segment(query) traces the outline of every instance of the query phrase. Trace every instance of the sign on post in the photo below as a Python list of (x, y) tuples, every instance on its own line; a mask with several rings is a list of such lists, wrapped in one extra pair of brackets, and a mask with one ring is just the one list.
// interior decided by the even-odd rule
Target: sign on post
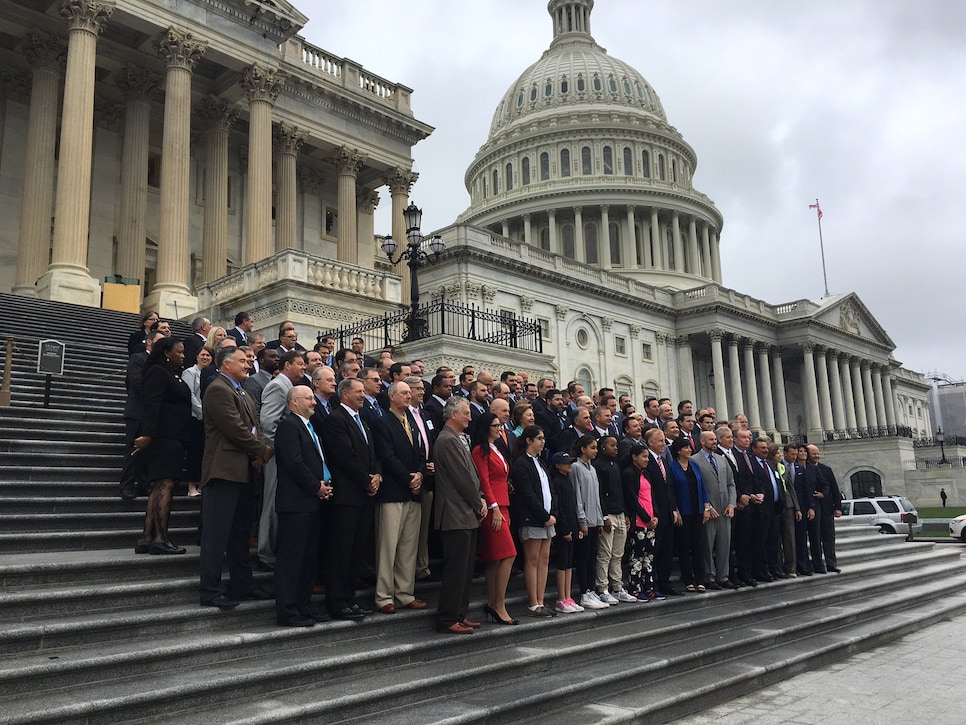
[(65, 353), (65, 344), (57, 340), (50, 339), (39, 341), (38, 350), (37, 372), (50, 375), (63, 376)]

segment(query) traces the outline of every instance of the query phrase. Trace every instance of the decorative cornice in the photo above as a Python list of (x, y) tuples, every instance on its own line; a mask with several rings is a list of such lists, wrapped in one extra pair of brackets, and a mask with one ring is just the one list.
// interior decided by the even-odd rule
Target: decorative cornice
[(59, 12), (61, 16), (67, 22), (69, 30), (84, 30), (99, 35), (106, 23), (112, 15), (115, 9), (115, 2), (101, 2), (97, 0), (64, 0)]
[(157, 74), (142, 68), (128, 66), (120, 72), (119, 76), (116, 80), (116, 85), (120, 89), (126, 100), (142, 100), (153, 101), (161, 97), (162, 81)]
[(282, 71), (266, 68), (257, 64), (252, 64), (243, 71), (238, 83), (246, 93), (250, 102), (263, 101), (274, 104), (279, 94), (285, 75)]
[(275, 149), (278, 153), (296, 155), (306, 140), (306, 134), (301, 132), (298, 127), (281, 122), (273, 127), (273, 138)]
[(181, 31), (173, 27), (169, 28), (161, 33), (156, 40), (156, 48), (158, 55), (168, 68), (179, 68), (192, 72), (207, 48), (207, 43), (194, 39), (191, 33)]
[(215, 96), (206, 96), (198, 102), (195, 109), (196, 113), (202, 121), (205, 130), (213, 130), (230, 131), (237, 120), (239, 113), (228, 100)]
[(59, 39), (49, 35), (37, 32), (27, 32), (22, 50), (27, 61), (34, 69), (43, 69), (52, 70), (62, 73), (66, 62), (66, 47)]

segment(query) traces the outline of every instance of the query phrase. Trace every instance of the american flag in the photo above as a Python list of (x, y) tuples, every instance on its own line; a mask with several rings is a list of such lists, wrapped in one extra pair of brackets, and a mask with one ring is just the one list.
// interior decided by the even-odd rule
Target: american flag
[(823, 213), (818, 203), (809, 205), (808, 209), (815, 209), (817, 212), (817, 216), (819, 221), (823, 218)]

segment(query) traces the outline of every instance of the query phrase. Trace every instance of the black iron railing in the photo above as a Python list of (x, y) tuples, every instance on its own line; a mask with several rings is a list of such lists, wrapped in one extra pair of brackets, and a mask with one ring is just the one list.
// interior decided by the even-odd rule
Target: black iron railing
[[(517, 317), (513, 314), (489, 310), (476, 306), (439, 300), (420, 306), (417, 320), (419, 332), (415, 337), (449, 336), (538, 353), (542, 353), (542, 325), (536, 320)], [(355, 324), (319, 332), (318, 339), (329, 334), (335, 338), (336, 347), (349, 347), (352, 339), (358, 337), (366, 341), (365, 349), (375, 351), (398, 345), (406, 339), (412, 318), (411, 310), (402, 310), (398, 312), (368, 319)]]

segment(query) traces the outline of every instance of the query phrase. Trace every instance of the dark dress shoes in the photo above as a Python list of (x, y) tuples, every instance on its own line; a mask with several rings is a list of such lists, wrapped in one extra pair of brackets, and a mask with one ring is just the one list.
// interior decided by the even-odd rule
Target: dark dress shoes
[(704, 586), (709, 590), (719, 591), (722, 589), (722, 585), (721, 585), (716, 582), (710, 581)]
[(359, 604), (355, 603), (349, 607), (354, 611), (359, 614), (363, 616), (367, 616), (373, 614), (373, 610), (362, 607)]
[(142, 539), (138, 541), (134, 549), (135, 554), (148, 554), (150, 546), (150, 542)]
[(813, 574), (814, 573), (810, 570), (799, 570), (798, 573), (802, 576), (812, 576)]
[(297, 617), (292, 617), (286, 620), (278, 620), (278, 626), (299, 627), (312, 627), (317, 622), (314, 618), (303, 616), (299, 616)]
[(663, 594), (671, 596), (684, 596), (684, 592), (681, 591), (673, 587), (668, 587), (666, 588), (662, 588), (661, 591)]
[(137, 496), (137, 492), (136, 488), (132, 487), (125, 487), (120, 490), (119, 494), (122, 499), (126, 501), (131, 501), (135, 500)]
[(309, 609), (301, 612), (302, 616), (308, 618), (312, 619), (316, 622), (326, 622), (330, 621), (330, 616), (325, 612), (315, 609)]
[(233, 597), (239, 600), (248, 600), (261, 601), (274, 599), (275, 597), (274, 593), (260, 587), (245, 593), (239, 594), (232, 594)]
[(723, 581), (717, 582), (721, 588), (735, 590), (740, 588), (739, 585), (730, 580), (721, 580)]
[(339, 620), (356, 621), (361, 621), (366, 616), (352, 607), (348, 606), (331, 614), (332, 618)]
[(837, 573), (841, 573), (841, 569), (837, 567), (829, 567), (828, 566), (827, 571)]
[(152, 555), (171, 555), (186, 554), (186, 548), (176, 546), (169, 541), (166, 541), (161, 543), (151, 542), (148, 545), (148, 553)]
[(438, 627), (437, 631), (441, 633), (460, 634), (470, 634), (476, 630), (471, 627), (463, 625), (460, 621), (447, 627)]
[(223, 594), (221, 594), (209, 600), (203, 600), (201, 603), (202, 606), (216, 607), (223, 610), (233, 609), (238, 606), (239, 602)]
[(479, 622), (475, 621), (465, 618), (459, 623), (464, 626), (469, 627), (473, 629), (478, 629), (483, 625)]

